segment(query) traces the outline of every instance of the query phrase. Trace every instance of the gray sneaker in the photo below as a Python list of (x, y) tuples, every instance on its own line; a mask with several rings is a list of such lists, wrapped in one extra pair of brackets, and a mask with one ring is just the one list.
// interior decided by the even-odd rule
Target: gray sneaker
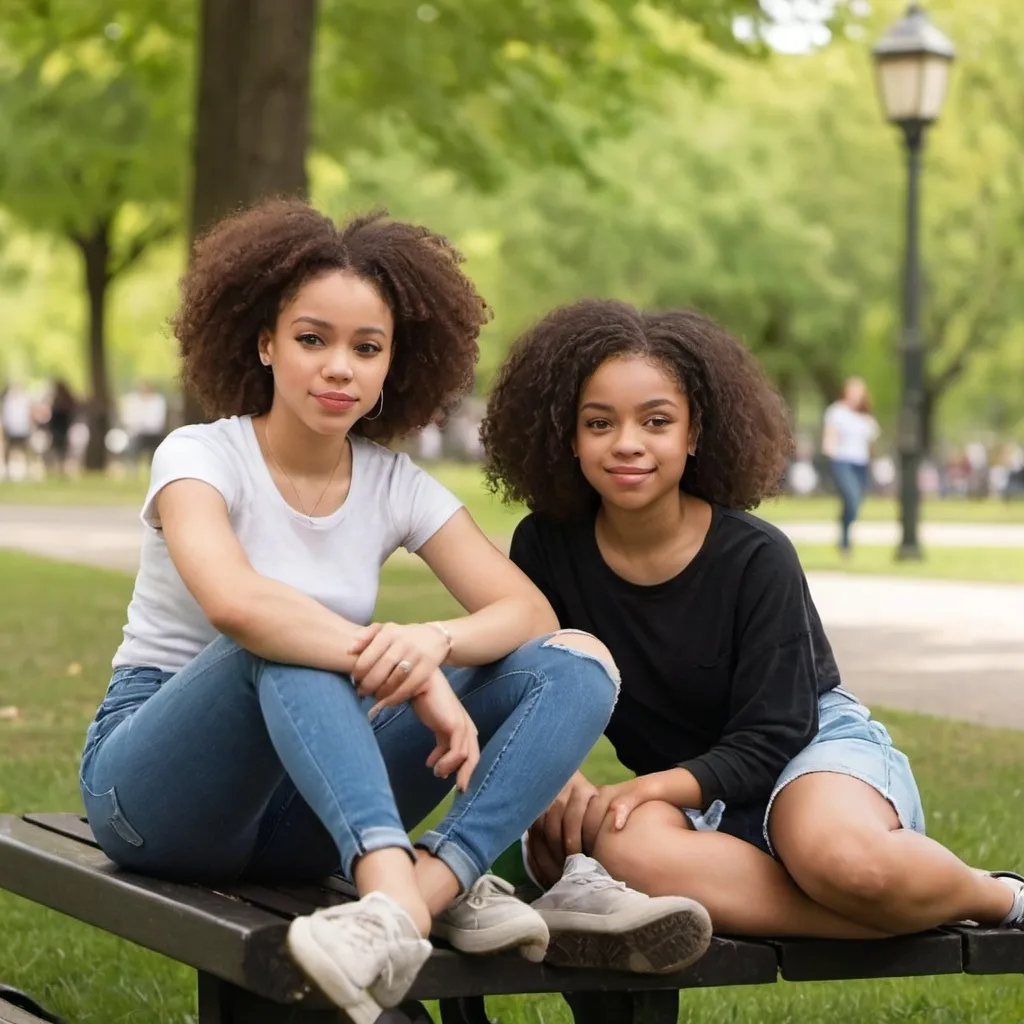
[(1008, 914), (999, 926), (1024, 930), (1024, 876), (1013, 872), (1005, 871), (991, 872), (992, 877), (997, 878), (1009, 887), (1014, 893), (1014, 901)]
[(465, 893), (433, 921), (432, 934), (448, 941), (454, 948), (469, 954), (488, 954), (517, 948), (521, 955), (532, 962), (542, 962), (548, 945), (548, 927), (538, 912), (517, 898), (511, 883), (492, 875), (484, 875)]
[(671, 973), (691, 965), (708, 949), (712, 933), (712, 922), (705, 907), (686, 897), (648, 897), (613, 879), (596, 860), (579, 853), (568, 858), (560, 881), (532, 904), (548, 926), (550, 939), (546, 961), (556, 966), (652, 973)]
[(371, 892), (358, 901), (320, 909), (309, 915), (294, 918), (287, 934), (287, 946), (293, 958), (311, 980), (357, 1024), (374, 1024), (384, 1008), (398, 1005), (432, 951), (431, 944), (421, 937), (406, 912), (391, 897), (379, 892)]

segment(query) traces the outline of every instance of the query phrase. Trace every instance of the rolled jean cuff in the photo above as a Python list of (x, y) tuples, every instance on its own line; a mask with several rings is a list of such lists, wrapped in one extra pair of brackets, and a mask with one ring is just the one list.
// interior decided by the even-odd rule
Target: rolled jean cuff
[(416, 847), (424, 849), (447, 865), (457, 879), (461, 892), (466, 892), (485, 872), (487, 866), (479, 866), (467, 852), (450, 838), (435, 831), (427, 831), (416, 842)]
[(369, 853), (388, 848), (400, 848), (406, 851), (415, 864), (415, 852), (407, 834), (402, 830), (389, 827), (376, 827), (365, 830), (355, 838), (355, 845), (342, 853), (341, 873), (347, 879), (354, 880), (354, 864), (357, 859)]

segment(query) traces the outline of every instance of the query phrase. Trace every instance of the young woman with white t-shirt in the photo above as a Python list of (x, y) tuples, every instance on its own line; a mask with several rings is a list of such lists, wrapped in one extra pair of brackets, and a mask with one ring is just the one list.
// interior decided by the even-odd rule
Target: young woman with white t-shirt
[(867, 489), (871, 447), (880, 434), (879, 425), (871, 413), (870, 394), (864, 381), (856, 376), (845, 380), (839, 399), (828, 407), (824, 416), (822, 450), (830, 460), (832, 474), (841, 498), (839, 548), (844, 554), (850, 551), (850, 529), (858, 514), (860, 506)]
[[(294, 920), (287, 943), (298, 964), (359, 1024), (400, 1001), (430, 951), (429, 930), (474, 953), (515, 946), (532, 959), (543, 957), (549, 934), (545, 918), (485, 874), (492, 860), (547, 807), (601, 734), (616, 700), (617, 680), (607, 648), (586, 633), (559, 632), (552, 610), (537, 588), (488, 541), (456, 498), (404, 456), (376, 443), (429, 424), (451, 406), (473, 377), (478, 332), (488, 313), (447, 241), (425, 229), (371, 215), (339, 227), (302, 203), (276, 201), (221, 222), (196, 248), (174, 324), (188, 382), (216, 421), (173, 431), (155, 453), (142, 517), (146, 527), (137, 579), (108, 692), (89, 730), (81, 767), (82, 796), (95, 837), (110, 859), (134, 871), (192, 881), (301, 881), (340, 871), (353, 879), (362, 899)], [(372, 623), (381, 564), (400, 546), (422, 558), (466, 611), (462, 618), (405, 625)], [(454, 779), (459, 790), (447, 816), (412, 846), (406, 833), (449, 793)]]

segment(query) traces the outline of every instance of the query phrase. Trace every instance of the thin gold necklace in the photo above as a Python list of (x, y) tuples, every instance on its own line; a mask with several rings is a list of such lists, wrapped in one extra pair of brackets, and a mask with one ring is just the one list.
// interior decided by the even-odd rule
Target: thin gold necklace
[(343, 445), (337, 461), (319, 497), (311, 510), (307, 512), (304, 506), (299, 492), (294, 482), (273, 451), (269, 436), (269, 423), (264, 424), (264, 437), (268, 452), (278, 468), (285, 476), (292, 488), (300, 511), (312, 523), (313, 516), (319, 506), (331, 484), (345, 452), (345, 446)]

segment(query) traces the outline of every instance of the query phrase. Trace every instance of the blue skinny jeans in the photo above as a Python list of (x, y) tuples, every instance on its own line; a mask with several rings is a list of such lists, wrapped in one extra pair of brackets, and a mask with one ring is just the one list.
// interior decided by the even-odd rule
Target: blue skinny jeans
[(867, 488), (868, 478), (868, 465), (841, 460), (833, 460), (831, 464), (832, 474), (841, 498), (840, 519), (840, 548), (845, 551), (850, 548), (850, 529), (857, 516)]
[[(424, 763), (436, 740), (407, 704), (383, 710), (371, 724), (366, 715), (374, 700), (358, 697), (347, 675), (267, 661), (220, 636), (176, 674), (145, 665), (117, 668), (87, 736), (79, 780), (88, 819), (100, 847), (116, 864), (141, 873), (192, 881), (223, 882), (246, 880), (280, 883), (308, 881), (339, 871), (349, 877), (358, 856), (387, 846), (413, 850), (407, 834), (452, 790), (453, 781), (436, 778)], [(445, 670), (450, 683), (478, 728), (482, 756), (466, 792), (458, 795), (443, 820), (416, 843), (448, 864), (464, 891), (544, 811), (593, 746), (609, 720), (618, 688), (610, 670), (600, 659), (567, 646), (568, 633), (531, 641), (497, 662), (482, 667)]]

